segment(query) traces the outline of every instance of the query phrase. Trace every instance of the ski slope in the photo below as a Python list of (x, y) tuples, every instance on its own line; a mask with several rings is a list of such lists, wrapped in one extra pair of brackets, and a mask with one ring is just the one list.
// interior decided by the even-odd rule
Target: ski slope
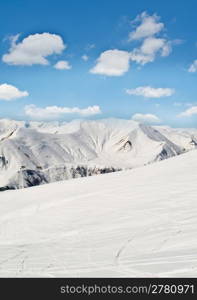
[(197, 277), (197, 271), (197, 176), (197, 149), (181, 155), (173, 157), (163, 161), (131, 170), (91, 177), (58, 182), (40, 186), (0, 193), (0, 277), (131, 277)]

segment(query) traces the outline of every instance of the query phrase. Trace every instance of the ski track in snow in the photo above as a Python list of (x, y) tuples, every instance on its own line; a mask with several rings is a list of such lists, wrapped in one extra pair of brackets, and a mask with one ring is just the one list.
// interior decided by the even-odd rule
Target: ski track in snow
[(130, 171), (126, 171), (86, 178), (82, 178), (25, 189), (0, 193), (0, 277), (126, 277), (197, 277), (197, 241), (196, 237), (197, 227), (197, 185), (197, 150), (193, 150), (180, 156)]

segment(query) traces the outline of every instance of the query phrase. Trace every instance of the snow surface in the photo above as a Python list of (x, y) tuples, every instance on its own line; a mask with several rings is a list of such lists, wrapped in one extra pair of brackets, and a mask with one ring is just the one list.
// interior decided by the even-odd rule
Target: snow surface
[(156, 163), (131, 170), (91, 177), (58, 182), (30, 188), (4, 192), (0, 193), (0, 277), (27, 277), (31, 276), (46, 277), (138, 277), (197, 277), (197, 240), (196, 236), (197, 228), (197, 149), (184, 154)]
[(171, 157), (192, 149), (197, 146), (197, 131), (174, 129), (167, 127), (154, 127), (143, 125), (131, 120), (111, 119), (104, 119), (106, 120), (88, 121), (77, 120), (67, 123), (51, 122), (47, 123), (35, 122), (29, 122), (9, 120), (0, 120), (0, 190), (26, 187), (46, 183), (82, 176), (92, 175), (102, 172), (107, 172), (106, 168), (116, 170), (133, 168), (149, 164), (153, 162)]

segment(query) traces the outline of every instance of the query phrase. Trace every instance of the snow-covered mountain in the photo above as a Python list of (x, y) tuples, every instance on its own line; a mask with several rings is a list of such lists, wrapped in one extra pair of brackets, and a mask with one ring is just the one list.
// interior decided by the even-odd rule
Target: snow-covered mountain
[(1, 221), (0, 240), (0, 277), (36, 277), (121, 277), (197, 277), (197, 241), (196, 237), (197, 227), (196, 217), (197, 213), (197, 149), (160, 162), (130, 170), (86, 178), (79, 178), (75, 180), (63, 181), (30, 188), (3, 192), (0, 197), (0, 217)]
[(0, 190), (12, 189), (31, 186), (56, 181), (72, 178), (110, 172), (137, 167), (168, 158), (182, 153), (193, 148), (197, 145), (197, 131), (191, 130), (174, 129), (167, 127), (153, 127), (141, 124), (131, 120), (109, 119), (96, 121), (83, 121), (77, 120), (66, 123), (50, 122), (52, 123), (28, 122), (8, 120), (0, 120)]

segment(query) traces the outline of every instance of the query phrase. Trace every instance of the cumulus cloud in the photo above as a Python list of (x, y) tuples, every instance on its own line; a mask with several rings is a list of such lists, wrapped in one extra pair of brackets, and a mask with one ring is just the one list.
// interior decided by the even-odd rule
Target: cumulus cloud
[(190, 66), (188, 70), (188, 71), (193, 73), (196, 72), (197, 72), (197, 60), (195, 60)]
[(129, 35), (129, 42), (136, 41), (140, 44), (131, 51), (116, 50), (108, 50), (101, 53), (98, 59), (96, 65), (89, 72), (96, 74), (101, 74), (109, 76), (120, 76), (129, 70), (130, 62), (133, 61), (140, 65), (144, 65), (148, 63), (152, 62), (158, 57), (166, 57), (171, 53), (173, 45), (177, 45), (183, 42), (177, 39), (171, 41), (161, 35), (164, 28), (164, 24), (159, 21), (160, 17), (155, 14), (149, 15), (145, 12), (142, 13), (131, 23), (135, 25), (135, 29)]
[(14, 100), (19, 98), (28, 96), (29, 95), (27, 91), (21, 91), (17, 88), (15, 86), (4, 83), (5, 84), (0, 84), (0, 100), (9, 101)]
[(157, 51), (161, 49), (162, 51), (162, 55), (165, 55), (166, 53), (166, 48), (163, 49), (164, 46), (166, 46), (165, 43), (165, 39), (150, 37), (145, 39), (141, 47), (141, 52), (146, 55), (152, 55), (156, 53)]
[(81, 60), (88, 61), (89, 57), (85, 54), (84, 55), (83, 54), (81, 58), (83, 59)]
[(139, 48), (135, 48), (132, 52), (131, 50), (131, 60), (143, 65), (149, 62), (153, 62), (155, 59), (157, 55), (163, 56), (161, 57), (167, 56), (170, 54), (172, 47), (172, 43), (163, 38), (147, 37), (149, 38), (144, 39), (143, 43), (142, 44)]
[(174, 89), (168, 88), (154, 88), (150, 86), (141, 86), (143, 87), (138, 87), (134, 89), (126, 89), (126, 93), (130, 95), (142, 96), (148, 98), (157, 98), (166, 97), (170, 96), (175, 92)]
[(142, 44), (139, 48), (135, 48), (130, 54), (131, 60), (143, 65), (149, 62), (153, 62), (158, 54), (162, 56), (167, 56), (170, 54), (171, 50), (171, 43), (166, 40), (166, 39), (151, 37), (149, 37), (144, 40)]
[(164, 24), (160, 22), (159, 21), (160, 17), (155, 14), (151, 16), (146, 13), (147, 12), (142, 12), (141, 14), (136, 17), (136, 19), (131, 23), (140, 25), (136, 26), (135, 30), (129, 33), (129, 41), (136, 40), (137, 40), (148, 37), (153, 36), (158, 33), (162, 30), (164, 29)]
[(109, 76), (120, 76), (129, 70), (130, 62), (132, 61), (138, 64), (143, 65), (154, 61), (158, 57), (166, 57), (171, 53), (173, 45), (177, 45), (183, 42), (177, 39), (171, 41), (161, 35), (164, 28), (164, 24), (159, 21), (160, 17), (155, 14), (149, 16), (145, 11), (141, 14), (131, 23), (135, 24), (135, 30), (129, 33), (129, 42), (137, 41), (139, 45), (130, 51), (116, 50), (108, 50), (101, 53), (98, 59), (96, 65), (89, 72), (96, 74), (101, 74)]
[(80, 109), (82, 108), (74, 107), (73, 108), (67, 107), (49, 106), (42, 108), (32, 104), (30, 105), (25, 106), (25, 114), (29, 117), (33, 119), (45, 120), (50, 119), (57, 119), (69, 114), (76, 114), (85, 117), (93, 115), (100, 114), (101, 112), (100, 107), (96, 105), (94, 106), (90, 106), (86, 108)]
[(129, 68), (130, 55), (129, 52), (115, 49), (113, 50), (108, 50), (103, 52), (99, 57), (96, 64), (90, 71), (91, 73), (95, 74), (99, 74), (109, 76), (120, 76), (127, 72)]
[(6, 63), (12, 65), (23, 65), (30, 66), (36, 64), (44, 65), (48, 65), (49, 61), (45, 58), (53, 54), (60, 54), (66, 47), (62, 39), (59, 35), (48, 33), (44, 33), (38, 34), (29, 35), (20, 42), (17, 43), (18, 35), (14, 38), (12, 38), (11, 46), (8, 53), (3, 55), (2, 60)]
[(133, 120), (143, 123), (151, 124), (154, 123), (158, 123), (162, 121), (155, 115), (153, 114), (145, 114), (137, 113), (133, 115), (132, 118)]
[(58, 69), (59, 70), (68, 70), (72, 68), (72, 67), (69, 63), (68, 61), (60, 60), (62, 61), (58, 61), (54, 66), (54, 68)]
[(155, 14), (151, 16), (144, 12), (134, 20), (134, 24), (138, 23), (137, 24), (135, 30), (129, 34), (129, 41), (139, 40), (141, 44), (138, 48), (134, 48), (131, 52), (131, 60), (139, 64), (143, 65), (147, 63), (155, 61), (156, 56), (160, 56), (164, 57), (169, 55), (172, 49), (172, 45), (176, 45), (181, 43), (182, 41), (178, 40), (170, 41), (165, 38), (159, 37), (158, 36), (164, 28), (164, 24), (158, 21), (160, 18)]
[(193, 106), (191, 107), (178, 115), (180, 117), (189, 117), (197, 114), (197, 106)]

